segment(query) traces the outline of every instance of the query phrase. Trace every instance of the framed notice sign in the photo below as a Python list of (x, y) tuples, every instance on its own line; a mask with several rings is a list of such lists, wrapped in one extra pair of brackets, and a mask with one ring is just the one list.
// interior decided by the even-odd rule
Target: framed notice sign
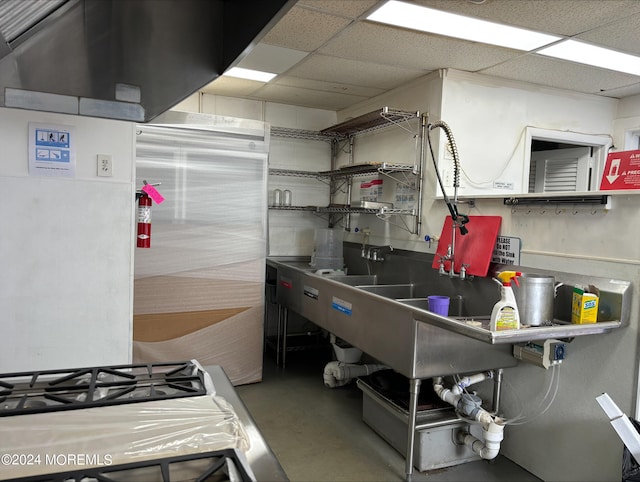
[(608, 154), (600, 186), (600, 190), (633, 190), (640, 189), (640, 150), (633, 150), (631, 151), (625, 151), (613, 152)]
[(75, 143), (75, 135), (73, 126), (47, 124), (29, 123), (29, 171), (30, 175), (65, 177), (75, 177), (76, 162)]
[(510, 265), (520, 265), (520, 261), (521, 239), (513, 237), (499, 236), (497, 238), (495, 247), (493, 252), (491, 262), (496, 263)]

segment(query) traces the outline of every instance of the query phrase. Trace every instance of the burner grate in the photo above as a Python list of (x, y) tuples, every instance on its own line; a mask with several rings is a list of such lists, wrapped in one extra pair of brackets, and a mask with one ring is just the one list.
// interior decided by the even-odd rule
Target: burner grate
[(0, 374), (0, 416), (18, 415), (121, 404), (169, 399), (202, 395), (206, 394), (203, 371), (191, 361), (161, 363), (124, 365)]
[(223, 450), (134, 462), (134, 463), (92, 468), (85, 468), (64, 472), (15, 478), (11, 482), (94, 482), (99, 481), (120, 482), (174, 482), (188, 480), (198, 482), (248, 482), (255, 481), (234, 449)]

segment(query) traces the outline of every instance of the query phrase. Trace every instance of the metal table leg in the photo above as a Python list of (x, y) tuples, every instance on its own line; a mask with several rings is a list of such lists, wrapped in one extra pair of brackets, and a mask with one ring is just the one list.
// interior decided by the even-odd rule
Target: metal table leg
[(418, 398), (420, 393), (421, 379), (410, 379), (410, 389), (409, 412), (408, 423), (406, 463), (405, 468), (407, 482), (410, 482), (412, 478), (415, 436), (415, 432), (417, 413)]
[(284, 370), (286, 363), (287, 344), (288, 322), (288, 309), (284, 307), (283, 320), (282, 346), (282, 366)]
[(283, 310), (286, 309), (281, 306), (283, 305), (278, 304), (278, 318), (277, 322), (276, 345), (276, 366), (280, 365), (281, 342), (281, 338), (283, 319)]
[(287, 341), (288, 321), (288, 309), (278, 304), (278, 322), (277, 329), (276, 352), (276, 365), (279, 366), (285, 367), (286, 359)]

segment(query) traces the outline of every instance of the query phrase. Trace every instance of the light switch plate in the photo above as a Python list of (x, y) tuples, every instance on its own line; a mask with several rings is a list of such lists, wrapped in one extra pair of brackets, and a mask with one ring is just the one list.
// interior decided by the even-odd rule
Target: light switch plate
[(110, 155), (98, 154), (97, 157), (97, 175), (100, 177), (112, 177), (112, 159)]

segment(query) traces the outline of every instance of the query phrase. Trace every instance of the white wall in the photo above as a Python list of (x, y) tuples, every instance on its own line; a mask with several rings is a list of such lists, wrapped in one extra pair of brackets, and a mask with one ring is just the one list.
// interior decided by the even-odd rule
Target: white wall
[[(529, 167), (526, 153), (532, 147), (525, 142), (525, 133), (527, 126), (566, 133), (570, 132), (604, 137), (604, 143), (611, 134), (611, 122), (615, 115), (617, 103), (615, 99), (531, 85), (449, 70), (444, 78), (442, 117), (453, 131), (459, 153), (462, 172), (459, 192), (461, 196), (498, 193), (505, 196), (527, 192)], [(452, 178), (453, 161), (446, 158), (439, 164), (445, 178)], [(498, 189), (493, 183), (503, 187)]]
[[(62, 368), (129, 363), (131, 359), (133, 197), (134, 126), (130, 123), (73, 116), (7, 109), (0, 110), (0, 179), (0, 224), (2, 228), (0, 239), (0, 338), (2, 342), (0, 353), (0, 372)], [(75, 126), (77, 164), (75, 179), (33, 177), (28, 172), (28, 122), (34, 122)], [(110, 154), (113, 162), (113, 178), (97, 178), (96, 154)]]
[[(362, 243), (362, 228), (370, 228), (371, 232), (370, 244), (392, 244), (395, 248), (429, 252), (435, 252), (436, 244), (424, 242), (425, 235), (440, 236), (446, 208), (444, 204), (429, 198), (436, 183), (436, 177), (433, 170), (430, 157), (427, 158), (424, 180), (426, 196), (424, 200), (421, 231), (419, 235), (414, 235), (389, 223), (382, 222), (372, 215), (352, 215), (351, 230), (345, 237), (346, 241)], [(339, 122), (380, 109), (385, 106), (411, 112), (428, 113), (430, 122), (441, 118), (442, 78), (438, 72), (426, 76), (399, 88), (339, 112), (337, 117)], [(354, 145), (354, 163), (383, 162), (410, 164), (416, 161), (417, 148), (414, 136), (419, 130), (419, 122), (413, 121), (408, 127), (411, 132), (399, 127), (394, 126), (357, 137)], [(394, 184), (383, 179), (383, 199), (393, 195), (395, 188)], [(440, 133), (436, 131), (432, 135), (433, 142), (437, 146)], [(340, 159), (341, 165), (348, 163), (348, 157), (344, 153)], [(401, 225), (403, 220), (412, 223), (410, 218), (390, 220)], [(354, 188), (357, 192), (359, 184), (356, 180)], [(351, 199), (357, 199), (358, 192)]]
[(639, 148), (639, 144), (638, 137), (640, 133), (640, 95), (636, 95), (621, 100), (619, 106), (616, 118), (614, 122), (614, 144), (618, 150), (634, 150)]

